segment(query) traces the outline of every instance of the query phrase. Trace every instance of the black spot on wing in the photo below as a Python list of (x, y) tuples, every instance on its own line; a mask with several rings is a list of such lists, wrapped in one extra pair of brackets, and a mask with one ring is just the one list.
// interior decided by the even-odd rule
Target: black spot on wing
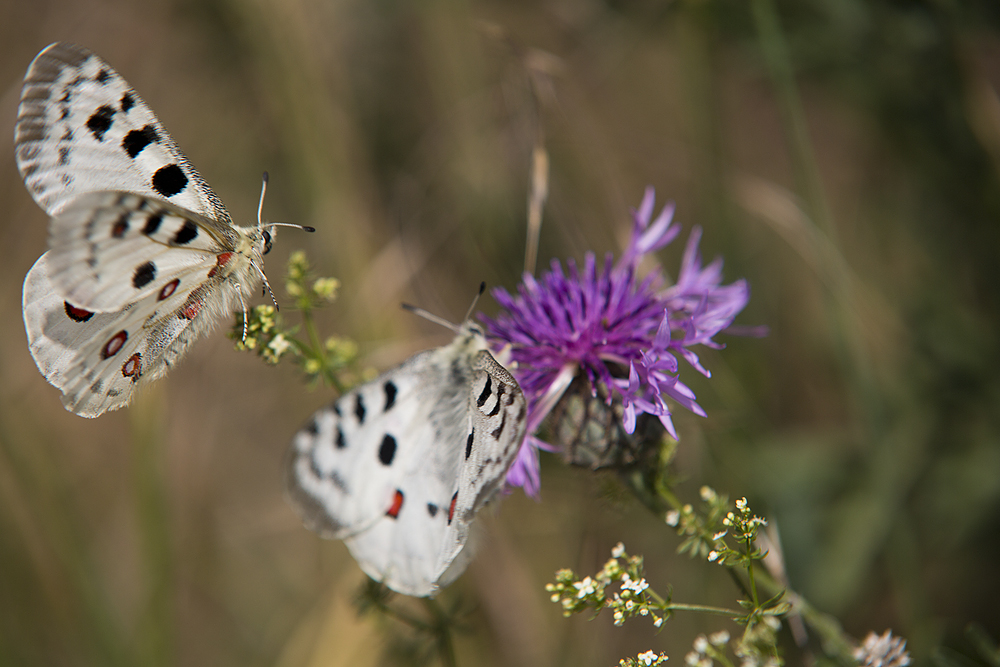
[(496, 403), (487, 415), (491, 417), (499, 413), (501, 406), (501, 400), (506, 389), (506, 385), (498, 382), (497, 392), (496, 397)]
[(395, 455), (397, 447), (396, 439), (392, 436), (386, 433), (380, 446), (378, 454), (379, 460), (383, 465), (387, 466), (391, 465)]
[(109, 78), (109, 73), (106, 69), (102, 68), (95, 77), (95, 81), (102, 84), (105, 84)]
[(159, 228), (163, 219), (163, 213), (152, 213), (147, 219), (142, 231), (147, 236), (154, 234)]
[(98, 141), (103, 141), (104, 136), (111, 126), (113, 122), (113, 118), (116, 112), (114, 108), (107, 105), (103, 105), (94, 112), (86, 122), (87, 127)]
[(339, 402), (334, 404), (332, 408), (334, 413), (339, 418), (343, 417), (342, 416), (342, 415)]
[(477, 400), (477, 406), (481, 408), (485, 403), (488, 399), (492, 393), (492, 381), (491, 376), (487, 375), (485, 384), (483, 390)]
[(133, 277), (133, 285), (136, 289), (140, 289), (154, 280), (157, 272), (156, 266), (152, 261), (148, 261), (136, 267)]
[(355, 397), (356, 399), (355, 408), (354, 412), (359, 424), (363, 424), (365, 419), (366, 411), (363, 400), (362, 396), (359, 392)]
[(341, 427), (338, 424), (336, 435), (335, 444), (338, 449), (344, 449), (346, 446), (346, 441)]
[(134, 105), (134, 96), (129, 92), (125, 92), (122, 96), (120, 100), (120, 108), (123, 112), (127, 113)]
[(429, 514), (432, 518), (435, 517), (438, 511), (438, 506), (432, 503), (427, 503), (427, 509)]
[(465, 459), (467, 460), (471, 454), (474, 437), (474, 428), (469, 434), (467, 440), (465, 452)]
[(164, 197), (170, 197), (179, 193), (187, 186), (188, 179), (181, 168), (176, 164), (171, 164), (160, 168), (155, 172), (152, 178), (152, 186), (154, 190)]
[(177, 245), (185, 245), (191, 242), (198, 234), (198, 229), (196, 225), (189, 220), (185, 220), (180, 230), (174, 236), (173, 243)]
[(507, 411), (503, 412), (500, 425), (493, 431), (491, 432), (491, 436), (495, 439), (499, 439), (500, 434), (502, 433), (504, 429), (507, 416)]
[(387, 381), (384, 386), (384, 388), (386, 399), (384, 410), (385, 412), (392, 408), (395, 402), (398, 391), (396, 385), (391, 381)]
[(314, 416), (303, 430), (314, 437), (318, 434), (319, 430), (318, 424)]
[(128, 132), (122, 140), (122, 147), (126, 152), (133, 159), (147, 147), (151, 143), (157, 142), (159, 138), (155, 128), (151, 125), (147, 125), (140, 129), (135, 129)]

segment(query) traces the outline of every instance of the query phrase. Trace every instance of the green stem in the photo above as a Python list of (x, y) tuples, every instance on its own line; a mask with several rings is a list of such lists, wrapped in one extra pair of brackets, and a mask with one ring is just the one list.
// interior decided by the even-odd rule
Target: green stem
[(326, 348), (321, 341), (309, 308), (303, 308), (301, 311), (304, 324), (315, 354), (320, 361), (322, 374), (327, 383), (335, 388), (339, 394), (344, 394), (344, 388), (333, 372), (328, 359)]
[(843, 665), (857, 665), (856, 661), (853, 657), (853, 645), (849, 636), (845, 634), (839, 622), (833, 617), (817, 610), (798, 594), (789, 590), (765, 572), (758, 572), (757, 579), (759, 586), (772, 596), (784, 591), (786, 600), (791, 604), (792, 610), (790, 614), (799, 614), (814, 633), (820, 638), (825, 652)]
[(746, 567), (748, 574), (749, 587), (751, 596), (755, 609), (759, 608), (759, 599), (756, 586), (754, 573), (753, 560), (748, 558), (753, 551), (753, 545), (749, 537), (747, 537), (745, 543), (746, 553), (748, 557), (747, 566)]
[(443, 667), (456, 667), (456, 659), (451, 635), (450, 624), (450, 619), (447, 614), (436, 601), (430, 598), (423, 598), (422, 601), (429, 612), (435, 620), (433, 630), (436, 636), (436, 643)]
[(742, 611), (721, 607), (702, 605), (679, 603), (670, 603), (662, 607), (666, 610), (673, 611), (691, 611), (708, 613), (733, 617), (739, 617), (743, 615)]

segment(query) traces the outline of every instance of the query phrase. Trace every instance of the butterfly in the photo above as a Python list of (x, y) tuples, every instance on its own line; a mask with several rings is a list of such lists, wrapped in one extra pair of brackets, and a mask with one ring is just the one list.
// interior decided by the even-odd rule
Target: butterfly
[(324, 537), (343, 539), (364, 572), (399, 593), (429, 597), (461, 575), (473, 555), (467, 541), (474, 516), (501, 488), (526, 434), (526, 399), (513, 375), (488, 352), (483, 329), (467, 320), (449, 345), (418, 353), (395, 368), (343, 395), (339, 400), (315, 413), (306, 426), (294, 436), (286, 469), (286, 493), (308, 527)]
[(128, 404), (137, 388), (161, 376), (180, 359), (192, 342), (233, 311), (236, 304), (242, 305), (264, 277), (261, 260), (272, 244), (275, 222), (246, 228), (236, 226), (220, 199), (189, 163), (147, 105), (119, 74), (95, 54), (79, 46), (56, 42), (39, 53), (29, 67), (23, 85), (15, 131), (15, 152), (18, 168), (32, 197), (51, 216), (49, 250), (36, 261), (23, 282), (22, 305), (30, 352), (44, 378), (63, 392), (64, 407), (80, 416), (95, 417)]

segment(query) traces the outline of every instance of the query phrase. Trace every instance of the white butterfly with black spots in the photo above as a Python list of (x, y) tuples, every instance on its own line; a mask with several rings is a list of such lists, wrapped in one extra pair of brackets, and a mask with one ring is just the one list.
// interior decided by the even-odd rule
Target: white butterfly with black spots
[(270, 250), (274, 226), (237, 227), (219, 198), (184, 157), (151, 110), (122, 77), (98, 56), (78, 46), (56, 42), (39, 53), (26, 71), (15, 131), (15, 159), (30, 194), (51, 217), (49, 251), (40, 257), (26, 275), (23, 290), (23, 310), (30, 351), (43, 377), (62, 391), (65, 408), (86, 418), (126, 406), (138, 387), (163, 375), (183, 354), (191, 343), (248, 299), (263, 278), (262, 257)]
[(526, 400), (515, 378), (489, 353), (481, 327), (466, 321), (451, 344), (418, 353), (399, 366), (349, 392), (327, 408), (321, 409), (293, 439), (287, 469), (287, 493), (308, 527), (324, 537), (343, 539), (364, 572), (397, 592), (417, 596), (430, 596), (462, 574), (472, 555), (466, 543), (475, 514), (503, 487), (507, 471), (516, 458), (526, 430)]

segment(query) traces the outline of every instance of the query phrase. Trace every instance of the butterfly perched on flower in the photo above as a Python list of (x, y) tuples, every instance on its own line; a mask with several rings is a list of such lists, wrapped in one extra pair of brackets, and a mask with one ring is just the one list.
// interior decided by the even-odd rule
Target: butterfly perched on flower
[(236, 227), (220, 199), (189, 163), (147, 105), (117, 72), (96, 55), (79, 46), (56, 42), (39, 53), (26, 71), (14, 136), (17, 166), (32, 197), (51, 216), (49, 248), (30, 269), (24, 281), (22, 304), (30, 351), (43, 377), (62, 391), (65, 408), (86, 418), (126, 406), (137, 388), (161, 376), (180, 359), (191, 343), (237, 307), (242, 306), (264, 278), (261, 261), (273, 242), (275, 223)]
[(459, 576), (473, 556), (467, 542), (475, 514), (499, 492), (525, 438), (527, 405), (515, 377), (489, 353), (482, 328), (466, 320), (450, 344), (416, 354), (397, 367), (347, 393), (331, 405), (318, 411), (294, 437), (286, 471), (288, 496), (308, 526), (324, 537), (343, 539), (364, 572), (395, 591), (414, 596), (430, 596)]

